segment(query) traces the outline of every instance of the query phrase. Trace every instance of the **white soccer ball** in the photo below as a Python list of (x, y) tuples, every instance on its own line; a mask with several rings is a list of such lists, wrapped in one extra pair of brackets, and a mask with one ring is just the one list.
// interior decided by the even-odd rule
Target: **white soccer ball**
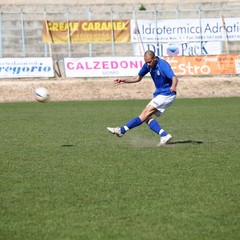
[(40, 88), (36, 88), (35, 91), (35, 99), (39, 102), (44, 102), (48, 100), (49, 96), (48, 90), (47, 89), (43, 87), (38, 87)]

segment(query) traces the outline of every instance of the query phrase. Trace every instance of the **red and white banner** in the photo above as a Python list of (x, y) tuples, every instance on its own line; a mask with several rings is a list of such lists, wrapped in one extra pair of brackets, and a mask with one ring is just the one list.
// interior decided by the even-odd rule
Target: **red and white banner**
[(206, 75), (229, 74), (239, 74), (240, 72), (240, 55), (229, 55), (224, 55), (201, 56), (170, 57), (164, 57), (164, 59), (168, 61), (172, 67), (172, 68), (176, 75), (194, 75), (199, 76)]
[(49, 77), (54, 77), (53, 61), (51, 57), (48, 57), (44, 58), (0, 58), (0, 78), (27, 78), (44, 77), (48, 78)]

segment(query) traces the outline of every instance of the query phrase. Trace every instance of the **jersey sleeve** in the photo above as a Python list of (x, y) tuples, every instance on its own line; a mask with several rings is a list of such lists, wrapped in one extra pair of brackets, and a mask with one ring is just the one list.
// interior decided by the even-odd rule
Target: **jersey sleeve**
[(148, 68), (146, 63), (145, 62), (142, 68), (141, 68), (138, 74), (140, 76), (144, 76), (149, 72), (149, 68)]
[(172, 79), (173, 75), (174, 77), (175, 75), (170, 65), (167, 61), (163, 60), (161, 62), (161, 70), (162, 72), (167, 78)]

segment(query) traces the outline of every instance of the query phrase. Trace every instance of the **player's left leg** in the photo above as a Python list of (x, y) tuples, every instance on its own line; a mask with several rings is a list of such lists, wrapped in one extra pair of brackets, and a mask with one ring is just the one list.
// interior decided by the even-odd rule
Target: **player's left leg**
[[(159, 117), (163, 114), (166, 109), (172, 104), (176, 97), (175, 95), (171, 96), (167, 96), (159, 95), (158, 96), (154, 98), (150, 101), (149, 105), (153, 107), (157, 110), (155, 113), (156, 116)], [(158, 145), (163, 145), (169, 142), (172, 138), (172, 136), (163, 129), (162, 129), (160, 124), (155, 119), (151, 118), (149, 118), (146, 122), (151, 130), (158, 134), (160, 137), (160, 144)]]
[(163, 145), (169, 142), (172, 138), (172, 136), (165, 131), (165, 130), (161, 128), (160, 124), (154, 119), (152, 118), (150, 119), (146, 122), (151, 130), (158, 134), (160, 137), (160, 141), (159, 145)]
[(168, 133), (163, 129), (162, 128), (158, 121), (152, 118), (150, 118), (150, 120), (149, 118), (147, 122), (146, 120), (146, 122), (151, 130), (159, 135), (161, 136), (159, 137), (163, 137), (167, 135)]

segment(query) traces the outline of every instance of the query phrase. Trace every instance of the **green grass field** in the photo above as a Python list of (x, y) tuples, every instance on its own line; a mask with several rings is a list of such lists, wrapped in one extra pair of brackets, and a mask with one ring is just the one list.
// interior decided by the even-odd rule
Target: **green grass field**
[(123, 138), (118, 138), (106, 132), (106, 127), (122, 125), (132, 118), (138, 116), (148, 100), (60, 102), (36, 103), (0, 103), (0, 134), (1, 138), (0, 151), (1, 164), (0, 227), (0, 239), (9, 240), (98, 240), (119, 239), (126, 240), (157, 239), (172, 240), (217, 239), (215, 240), (239, 239), (240, 235), (240, 98), (216, 98), (214, 99), (177, 99), (160, 120), (162, 127), (173, 135), (173, 142), (165, 147), (156, 147), (160, 139), (145, 124), (128, 132)]

